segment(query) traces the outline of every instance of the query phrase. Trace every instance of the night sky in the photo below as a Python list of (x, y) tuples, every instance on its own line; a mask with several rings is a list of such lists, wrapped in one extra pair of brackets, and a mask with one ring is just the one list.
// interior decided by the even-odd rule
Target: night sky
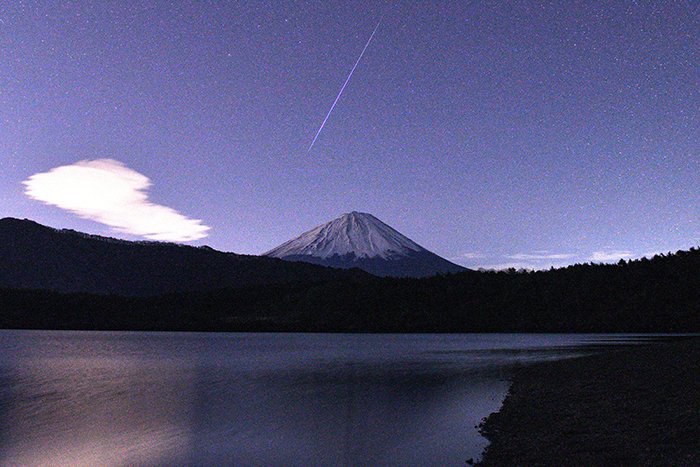
[[(274, 2), (2, 2), (0, 9), (0, 217), (30, 218), (44, 224), (130, 239), (171, 239), (241, 253), (261, 253), (313, 227), (352, 210), (371, 213), (427, 248), (466, 267), (538, 267), (635, 257), (700, 245), (700, 2), (571, 1), (551, 2)], [(380, 25), (312, 149), (307, 151), (323, 120), (380, 18)]]

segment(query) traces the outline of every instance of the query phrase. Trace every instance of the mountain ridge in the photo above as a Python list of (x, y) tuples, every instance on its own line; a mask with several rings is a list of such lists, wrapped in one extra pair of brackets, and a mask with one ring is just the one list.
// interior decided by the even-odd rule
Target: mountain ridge
[(335, 280), (366, 275), (359, 271), (341, 271), (317, 265), (292, 263), (268, 257), (221, 252), (211, 248), (153, 241), (131, 241), (98, 236), (70, 230), (52, 228), (27, 219), (3, 218), (0, 222), (0, 287), (20, 289), (39, 289), (70, 293), (89, 293), (134, 296), (146, 296), (202, 290), (243, 287), (300, 281), (313, 281)]

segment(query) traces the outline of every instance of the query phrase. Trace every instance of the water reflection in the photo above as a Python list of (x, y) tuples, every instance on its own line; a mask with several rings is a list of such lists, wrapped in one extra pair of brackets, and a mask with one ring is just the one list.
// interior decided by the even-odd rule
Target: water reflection
[(189, 451), (192, 407), (194, 372), (171, 365), (125, 358), (39, 358), (18, 358), (13, 366), (3, 365), (0, 375), (2, 387), (2, 428), (0, 463), (7, 465), (106, 465), (139, 463), (152, 464), (176, 458)]
[(473, 427), (499, 405), (507, 389), (506, 376), (511, 364), (572, 354), (583, 337), (541, 336), (527, 340), (504, 336), (408, 336), (238, 335), (48, 332), (4, 331), (0, 335), (0, 462), (4, 465), (204, 465), (227, 464), (303, 465), (340, 464), (463, 465), (466, 458), (478, 456), (486, 444)]

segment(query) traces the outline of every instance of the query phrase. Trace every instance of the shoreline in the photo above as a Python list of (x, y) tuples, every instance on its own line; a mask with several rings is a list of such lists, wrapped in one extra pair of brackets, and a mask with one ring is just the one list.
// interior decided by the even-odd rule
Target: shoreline
[(700, 465), (700, 338), (695, 337), (671, 342), (660, 342), (606, 351), (593, 355), (523, 367), (514, 374), (510, 388), (500, 410), (487, 417), (481, 425), (480, 433), (490, 442), (477, 466), (517, 465)]

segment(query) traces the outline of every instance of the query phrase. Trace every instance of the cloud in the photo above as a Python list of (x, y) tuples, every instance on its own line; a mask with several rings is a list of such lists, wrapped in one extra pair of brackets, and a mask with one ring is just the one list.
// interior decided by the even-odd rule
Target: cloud
[(598, 251), (594, 252), (590, 258), (591, 261), (609, 261), (632, 257), (633, 255), (631, 251), (623, 250), (616, 251)]
[(577, 255), (565, 253), (553, 254), (548, 254), (545, 252), (537, 252), (537, 254), (522, 254), (507, 255), (506, 257), (511, 259), (525, 261), (551, 260), (556, 259), (568, 259), (573, 258)]
[(151, 186), (151, 181), (145, 176), (127, 167), (119, 161), (108, 159), (98, 159), (54, 168), (44, 173), (34, 174), (24, 181), (26, 195), (33, 199), (67, 210), (83, 218), (95, 221), (109, 226), (118, 232), (139, 236), (154, 240), (183, 242), (195, 240), (206, 237), (210, 228), (198, 220), (187, 218), (171, 208), (152, 203), (148, 199), (147, 189)]
[(572, 253), (551, 253), (547, 250), (537, 250), (530, 253), (521, 253), (506, 255), (498, 255), (486, 254), (479, 252), (469, 252), (463, 253), (458, 256), (449, 259), (470, 268), (486, 269), (491, 270), (499, 270), (513, 268), (517, 269), (538, 270), (548, 269), (551, 267), (562, 267), (571, 264), (573, 259), (579, 256)]
[(475, 259), (484, 258), (484, 255), (480, 253), (474, 252), (466, 252), (468, 253), (463, 253), (453, 258), (456, 260), (461, 259)]

